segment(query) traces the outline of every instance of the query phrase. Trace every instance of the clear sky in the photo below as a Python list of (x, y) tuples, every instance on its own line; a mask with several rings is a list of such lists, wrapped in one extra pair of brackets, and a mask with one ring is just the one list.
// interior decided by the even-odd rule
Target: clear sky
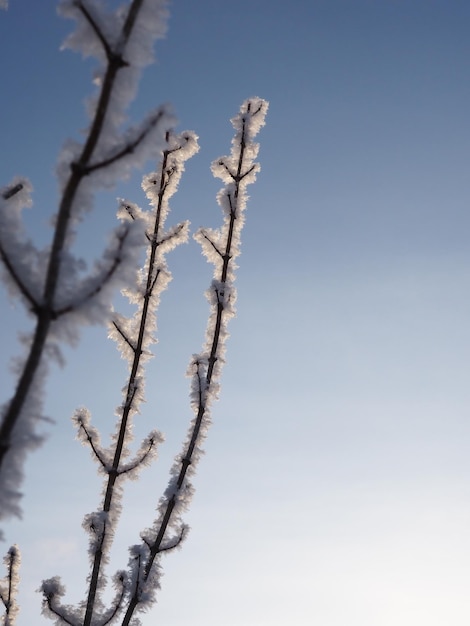
[[(135, 119), (160, 102), (172, 102), (181, 125), (199, 134), (202, 151), (190, 162), (173, 205), (172, 221), (190, 219), (194, 227), (220, 224), (215, 195), (221, 184), (210, 176), (210, 161), (228, 152), (232, 131), (229, 121), (245, 98), (254, 94), (271, 101), (267, 124), (260, 134), (262, 171), (252, 188), (238, 280), (238, 317), (232, 322), (221, 399), (213, 409), (214, 424), (196, 481), (197, 492), (188, 520), (193, 530), (181, 551), (168, 556), (159, 603), (142, 624), (225, 626), (468, 626), (470, 615), (470, 463), (470, 323), (470, 160), (469, 3), (465, 0), (173, 0), (167, 38), (156, 45), (157, 63), (145, 72), (139, 98), (131, 109)], [(82, 516), (97, 506), (102, 488), (87, 451), (76, 442), (69, 418), (76, 406), (87, 405), (105, 436), (111, 432), (126, 370), (104, 328), (85, 329), (78, 348), (66, 349), (67, 367), (52, 372), (47, 389), (46, 411), (57, 423), (45, 426), (49, 441), (28, 461), (24, 520), (7, 525), (5, 546), (18, 541), (23, 551), (22, 610), (18, 625), (40, 624), (38, 587), (42, 579), (62, 574), (70, 603), (81, 599), (88, 570)], [(72, 24), (55, 16), (55, 1), (11, 0), (8, 12), (0, 12), (0, 88), (1, 185), (18, 173), (31, 177), (36, 203), (27, 220), (38, 242), (47, 242), (57, 196), (54, 168), (60, 145), (87, 125), (83, 102), (91, 90), (92, 64), (59, 47)], [(207, 307), (203, 294), (213, 272), (193, 242), (168, 258), (174, 279), (160, 309), (158, 353), (149, 370), (147, 403), (135, 429), (139, 436), (156, 426), (167, 434), (159, 462), (130, 488), (111, 571), (127, 564), (126, 545), (136, 542), (139, 530), (149, 525), (170, 464), (189, 421), (187, 362), (203, 341)], [(113, 192), (99, 196), (94, 215), (84, 223), (77, 249), (96, 257), (113, 222), (117, 194), (144, 204), (139, 174)], [(30, 326), (2, 292), (1, 402), (10, 396), (9, 356), (20, 354), (16, 332)]]

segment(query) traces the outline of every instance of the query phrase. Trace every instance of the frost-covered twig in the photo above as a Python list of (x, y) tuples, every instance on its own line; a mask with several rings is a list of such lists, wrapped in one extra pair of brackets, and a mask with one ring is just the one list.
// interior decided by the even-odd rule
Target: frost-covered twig
[[(135, 205), (122, 199), (119, 213), (131, 221), (138, 219), (146, 224), (148, 251), (145, 267), (136, 280), (131, 281), (125, 292), (131, 301), (139, 307), (131, 320), (119, 315), (110, 325), (110, 334), (129, 363), (129, 374), (122, 403), (118, 410), (118, 420), (112, 446), (105, 450), (100, 446), (98, 432), (90, 423), (90, 416), (85, 409), (77, 410), (74, 417), (78, 430), (78, 435), (82, 442), (90, 446), (94, 458), (98, 461), (100, 472), (105, 475), (103, 503), (99, 511), (86, 516), (84, 526), (90, 534), (90, 547), (91, 571), (84, 615), (80, 619), (84, 626), (92, 624), (105, 624), (117, 614), (122, 603), (122, 597), (113, 609), (104, 610), (101, 596), (104, 590), (104, 568), (108, 561), (108, 555), (120, 509), (121, 483), (123, 478), (135, 478), (139, 470), (155, 457), (157, 446), (162, 440), (161, 434), (156, 431), (150, 433), (133, 459), (128, 460), (131, 425), (131, 420), (136, 413), (143, 398), (144, 387), (143, 366), (149, 355), (149, 350), (156, 328), (156, 312), (160, 296), (171, 278), (166, 265), (165, 254), (188, 238), (188, 223), (179, 224), (167, 231), (163, 230), (169, 210), (168, 201), (175, 191), (184, 168), (184, 162), (198, 150), (197, 139), (193, 133), (186, 132), (176, 137), (168, 131), (159, 170), (144, 178), (143, 186), (152, 207), (150, 212), (144, 213)], [(46, 613), (58, 615), (62, 610), (57, 599), (52, 609), (48, 597), (49, 581), (45, 581), (44, 598)]]
[[(159, 584), (159, 565), (158, 558), (161, 553), (180, 545), (188, 529), (181, 519), (181, 513), (186, 510), (193, 493), (193, 488), (188, 479), (194, 472), (202, 452), (202, 444), (210, 423), (210, 406), (218, 393), (218, 384), (224, 359), (225, 343), (228, 336), (227, 323), (234, 314), (235, 293), (234, 280), (235, 259), (239, 253), (240, 236), (244, 221), (244, 211), (247, 199), (246, 186), (255, 179), (259, 166), (253, 163), (258, 151), (258, 146), (253, 140), (263, 125), (268, 106), (267, 102), (257, 98), (246, 100), (232, 122), (236, 130), (231, 155), (215, 161), (212, 168), (214, 175), (223, 179), (226, 185), (219, 194), (218, 199), (224, 214), (224, 223), (219, 231), (200, 230), (195, 237), (201, 243), (205, 255), (214, 266), (214, 279), (207, 293), (211, 309), (203, 351), (192, 359), (189, 371), (192, 379), (191, 404), (195, 414), (182, 452), (176, 459), (171, 471), (171, 480), (158, 506), (159, 515), (153, 526), (142, 534), (142, 544), (131, 547), (130, 570), (130, 579), (133, 583), (130, 600), (121, 626), (128, 626), (136, 611), (146, 610), (154, 601)], [(167, 537), (168, 532), (174, 533), (172, 537)]]
[[(152, 432), (144, 441), (132, 460), (127, 461), (132, 420), (143, 398), (143, 369), (156, 326), (156, 309), (161, 291), (165, 288), (170, 277), (165, 262), (165, 252), (187, 238), (187, 224), (177, 226), (164, 233), (163, 226), (168, 210), (168, 198), (174, 193), (186, 159), (197, 150), (196, 136), (186, 132), (178, 137), (167, 134), (168, 147), (163, 151), (160, 170), (144, 179), (143, 185), (154, 211), (146, 218), (136, 205), (122, 200), (121, 210), (130, 220), (141, 219), (153, 220), (153, 228), (147, 228), (148, 254), (144, 270), (139, 276), (135, 288), (130, 287), (125, 293), (139, 309), (131, 320), (118, 315), (110, 325), (110, 334), (129, 363), (129, 374), (122, 403), (118, 410), (118, 421), (112, 445), (107, 449), (102, 449), (97, 431), (91, 424), (88, 412), (84, 409), (78, 409), (74, 416), (80, 440), (88, 445), (101, 473), (105, 476), (103, 502), (100, 510), (86, 516), (83, 525), (90, 535), (89, 553), (91, 564), (86, 601), (74, 609), (60, 604), (64, 589), (58, 578), (46, 580), (42, 585), (44, 613), (56, 619), (57, 624), (70, 623), (74, 626), (100, 625), (119, 619), (123, 626), (129, 626), (136, 613), (146, 610), (155, 602), (160, 583), (160, 555), (180, 547), (188, 532), (188, 527), (181, 519), (194, 493), (190, 480), (202, 453), (202, 447), (210, 422), (210, 405), (217, 395), (224, 354), (228, 321), (233, 316), (236, 294), (234, 284), (235, 260), (239, 253), (240, 236), (244, 221), (247, 185), (254, 181), (258, 166), (254, 162), (259, 148), (253, 139), (263, 125), (268, 104), (264, 101), (254, 97), (244, 103), (239, 113), (232, 121), (236, 130), (231, 155), (213, 162), (213, 172), (227, 183), (217, 197), (225, 217), (220, 231), (202, 229), (195, 235), (209, 261), (214, 264), (214, 278), (207, 294), (211, 307), (203, 351), (191, 359), (191, 404), (194, 414), (182, 452), (174, 461), (168, 486), (158, 505), (158, 516), (152, 527), (141, 533), (141, 543), (130, 547), (130, 556), (127, 573), (118, 572), (114, 579), (118, 591), (115, 600), (108, 609), (104, 609), (105, 569), (119, 514), (123, 478), (135, 478), (140, 468), (154, 457), (157, 444), (163, 439), (157, 431)], [(120, 595), (118, 581), (123, 587)]]
[(31, 311), (37, 312), (39, 307), (38, 303), (28, 288), (28, 287), (23, 281), (17, 269), (11, 259), (1, 241), (0, 242), (0, 257), (13, 282), (22, 296), (29, 304)]
[(36, 442), (35, 427), (40, 411), (39, 368), (45, 369), (44, 356), (47, 349), (65, 337), (75, 336), (79, 323), (101, 321), (106, 316), (115, 286), (125, 281), (129, 265), (133, 265), (137, 256), (138, 229), (129, 229), (133, 236), (122, 235), (126, 249), (114, 248), (115, 254), (111, 259), (107, 253), (92, 276), (82, 280), (78, 268), (80, 261), (72, 257), (69, 250), (75, 229), (85, 212), (91, 208), (93, 194), (99, 187), (108, 186), (127, 175), (131, 168), (141, 165), (145, 159), (157, 154), (166, 131), (173, 124), (173, 117), (163, 108), (157, 109), (138, 127), (123, 133), (121, 129), (128, 104), (134, 98), (141, 68), (152, 60), (153, 41), (165, 33), (167, 14), (167, 0), (131, 0), (127, 9), (109, 14), (97, 0), (60, 0), (59, 9), (64, 16), (76, 19), (77, 28), (65, 44), (85, 54), (97, 57), (103, 67), (94, 80), (100, 87), (97, 98), (91, 105), (91, 124), (84, 145), (67, 142), (59, 161), (58, 172), (62, 195), (55, 221), (55, 228), (50, 248), (40, 251), (22, 233), (21, 210), (30, 204), (30, 185), (25, 181), (14, 182), (0, 194), (0, 255), (5, 269), (4, 276), (11, 293), (19, 295), (35, 318), (35, 327), (13, 397), (2, 407), (0, 430), (0, 518), (19, 514), (18, 487), (22, 479), (22, 468), (26, 453)]
[(6, 576), (0, 583), (0, 598), (5, 608), (5, 613), (1, 623), (5, 626), (14, 626), (19, 609), (17, 602), (17, 598), (19, 577), (19, 570), (21, 558), (18, 546), (12, 545), (8, 551), (4, 559), (4, 564), (6, 568)]

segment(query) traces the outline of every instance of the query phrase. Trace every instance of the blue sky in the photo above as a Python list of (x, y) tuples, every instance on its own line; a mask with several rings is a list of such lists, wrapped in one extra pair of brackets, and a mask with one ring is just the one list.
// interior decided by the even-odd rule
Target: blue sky
[[(181, 551), (168, 557), (158, 605), (142, 624), (253, 626), (421, 626), (467, 626), (470, 615), (468, 595), (470, 538), (469, 393), (470, 350), (469, 155), (469, 3), (451, 0), (243, 0), (236, 2), (174, 0), (167, 38), (156, 45), (157, 63), (144, 73), (140, 94), (130, 113), (135, 120), (158, 103), (171, 101), (182, 126), (200, 135), (201, 152), (192, 159), (173, 203), (172, 221), (190, 219), (194, 228), (220, 224), (215, 195), (221, 184), (210, 176), (210, 161), (228, 152), (232, 131), (229, 121), (245, 98), (254, 94), (271, 101), (266, 126), (260, 134), (262, 171), (252, 189), (238, 277), (238, 316), (233, 320), (220, 402), (213, 408), (214, 424), (196, 481), (197, 492), (188, 520), (193, 530)], [(72, 603), (81, 599), (88, 569), (81, 518), (98, 504), (101, 486), (87, 452), (75, 442), (69, 418), (76, 406), (87, 405), (104, 433), (111, 432), (126, 369), (102, 328), (84, 329), (79, 347), (66, 350), (67, 368), (51, 372), (45, 409), (57, 424), (46, 427), (48, 442), (28, 462), (24, 520), (7, 526), (6, 540), (21, 543), (24, 564), (20, 626), (40, 622), (36, 590), (42, 578), (62, 574)], [(49, 240), (48, 221), (57, 198), (54, 168), (61, 143), (87, 125), (83, 102), (91, 91), (92, 64), (59, 47), (72, 24), (55, 16), (55, 1), (10, 0), (9, 11), (0, 13), (2, 184), (21, 173), (33, 181), (35, 205), (26, 218), (39, 242)], [(126, 548), (148, 524), (190, 416), (184, 373), (191, 353), (198, 351), (203, 340), (207, 308), (203, 293), (213, 272), (193, 242), (168, 258), (174, 279), (161, 304), (157, 356), (149, 369), (147, 404), (135, 429), (140, 436), (156, 425), (167, 434), (159, 462), (130, 488), (111, 570), (127, 563)], [(96, 257), (114, 220), (115, 196), (122, 195), (144, 205), (138, 174), (116, 190), (99, 196), (94, 214), (85, 222), (76, 246), (82, 254)], [(2, 292), (0, 298), (2, 313), (1, 398), (10, 394), (9, 357), (20, 353), (15, 334), (30, 324)]]

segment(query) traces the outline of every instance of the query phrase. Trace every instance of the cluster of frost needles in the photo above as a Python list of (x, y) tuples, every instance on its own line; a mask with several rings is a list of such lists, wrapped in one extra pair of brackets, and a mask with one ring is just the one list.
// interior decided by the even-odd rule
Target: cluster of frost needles
[[(128, 376), (117, 412), (117, 424), (109, 446), (104, 446), (86, 408), (77, 409), (73, 417), (79, 440), (89, 448), (103, 478), (103, 497), (97, 510), (85, 516), (83, 526), (89, 536), (90, 569), (85, 599), (76, 607), (60, 602), (66, 590), (57, 576), (42, 582), (43, 613), (57, 624), (92, 626), (139, 624), (138, 615), (154, 604), (160, 584), (160, 556), (180, 546), (189, 530), (181, 517), (193, 495), (191, 479), (199, 461), (210, 420), (211, 403), (217, 398), (230, 318), (234, 315), (236, 295), (234, 277), (247, 198), (246, 187), (255, 180), (259, 167), (255, 161), (259, 147), (253, 140), (264, 123), (268, 102), (255, 97), (245, 101), (232, 121), (235, 131), (230, 155), (214, 160), (211, 172), (225, 183), (217, 198), (224, 217), (220, 229), (201, 229), (194, 235), (215, 272), (207, 294), (210, 310), (203, 349), (191, 358), (188, 373), (191, 381), (190, 404), (194, 414), (187, 435), (171, 469), (168, 485), (157, 505), (157, 518), (140, 534), (141, 542), (130, 547), (127, 567), (113, 575), (114, 598), (107, 607), (104, 600), (110, 551), (120, 513), (124, 480), (137, 477), (140, 469), (154, 460), (163, 437), (156, 429), (149, 433), (133, 457), (130, 448), (133, 421), (144, 398), (145, 365), (151, 355), (151, 345), (155, 340), (157, 310), (161, 295), (171, 278), (166, 262), (166, 254), (189, 237), (188, 221), (166, 228), (170, 197), (175, 193), (187, 159), (198, 151), (197, 136), (192, 132), (174, 133), (174, 118), (164, 106), (154, 110), (140, 125), (123, 130), (126, 108), (135, 95), (141, 68), (151, 61), (153, 42), (166, 32), (167, 0), (133, 0), (116, 11), (108, 11), (101, 0), (60, 0), (59, 13), (76, 21), (77, 26), (65, 45), (98, 59), (100, 66), (94, 77), (99, 91), (89, 104), (91, 123), (84, 143), (67, 142), (59, 159), (58, 172), (61, 195), (51, 246), (40, 251), (24, 232), (20, 212), (31, 204), (31, 184), (19, 177), (0, 191), (0, 254), (5, 282), (11, 294), (20, 298), (36, 322), (32, 335), (24, 340), (26, 355), (15, 364), (19, 380), (13, 397), (2, 408), (0, 430), (0, 518), (21, 515), (20, 491), (25, 455), (42, 441), (37, 431), (48, 361), (60, 357), (60, 343), (76, 340), (81, 324), (108, 322), (109, 334), (128, 363)], [(118, 211), (119, 224), (107, 248), (88, 276), (83, 277), (83, 262), (70, 252), (75, 233), (85, 213), (91, 209), (95, 190), (112, 185), (151, 157), (159, 163), (156, 171), (144, 177), (142, 185), (151, 207), (145, 211), (128, 200), (120, 200)], [(17, 592), (20, 552), (15, 544), (5, 558), (6, 576), (0, 583), (0, 597), (5, 608), (3, 624), (13, 626), (18, 611)], [(114, 312), (111, 302), (116, 289), (121, 289), (136, 309), (131, 318)], [(137, 271), (143, 248), (147, 250), (145, 264)]]

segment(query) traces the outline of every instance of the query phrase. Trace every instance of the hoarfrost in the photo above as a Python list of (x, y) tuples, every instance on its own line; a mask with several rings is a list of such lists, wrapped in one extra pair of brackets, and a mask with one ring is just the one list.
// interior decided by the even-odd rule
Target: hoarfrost
[[(36, 318), (36, 328), (29, 357), (24, 360), (24, 370), (18, 373), (23, 381), (10, 402), (3, 407), (0, 440), (0, 467), (2, 474), (2, 486), (0, 495), (1, 515), (19, 514), (17, 487), (26, 450), (37, 445), (39, 439), (33, 428), (39, 414), (38, 391), (43, 375), (35, 370), (46, 367), (43, 362), (50, 354), (60, 355), (58, 346), (64, 339), (73, 343), (77, 338), (79, 325), (109, 319), (111, 294), (115, 288), (132, 279), (140, 242), (144, 240), (145, 229), (136, 219), (119, 226), (111, 243), (88, 276), (83, 278), (84, 263), (69, 252), (77, 227), (86, 212), (92, 208), (94, 194), (98, 188), (107, 188), (162, 151), (168, 131), (176, 122), (168, 107), (159, 107), (134, 127), (124, 128), (127, 107), (134, 97), (142, 68), (153, 60), (153, 43), (165, 34), (168, 15), (166, 0), (144, 0), (140, 3), (133, 2), (116, 11), (109, 10), (101, 0), (60, 0), (58, 10), (61, 15), (75, 20), (76, 28), (63, 45), (97, 59), (98, 68), (95, 73), (97, 92), (89, 104), (91, 123), (83, 145), (73, 140), (66, 141), (57, 165), (59, 185), (62, 196), (53, 224), (55, 230), (52, 246), (39, 251), (22, 231), (21, 210), (30, 204), (31, 185), (24, 179), (17, 179), (0, 191), (0, 253), (3, 275), (10, 294), (20, 297)], [(6, 8), (6, 0), (0, 0), (0, 6)], [(176, 231), (168, 239), (177, 240)]]
[(17, 602), (17, 598), (19, 582), (19, 571), (21, 563), (21, 555), (18, 547), (16, 544), (10, 547), (3, 561), (7, 573), (5, 578), (0, 583), (0, 596), (5, 608), (5, 614), (2, 619), (3, 626), (13, 626), (16, 622), (16, 618), (19, 612), (19, 607)]

